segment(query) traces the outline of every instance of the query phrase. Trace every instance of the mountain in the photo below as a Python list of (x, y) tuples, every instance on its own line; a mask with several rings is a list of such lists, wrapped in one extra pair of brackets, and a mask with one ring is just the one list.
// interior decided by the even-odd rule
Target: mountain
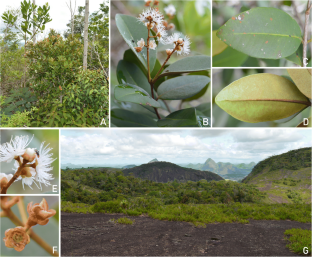
[(172, 163), (168, 162), (154, 162), (145, 164), (129, 169), (123, 170), (124, 175), (128, 175), (133, 172), (133, 176), (136, 177), (151, 180), (157, 182), (163, 182), (165, 183), (169, 181), (174, 181), (175, 179), (178, 181), (187, 181), (189, 180), (194, 181), (198, 181), (204, 179), (208, 181), (214, 180), (216, 181), (223, 180), (222, 177), (212, 172), (206, 171), (201, 171), (188, 168), (184, 168)]
[(152, 160), (147, 163), (159, 162), (156, 158)]
[(137, 166), (135, 165), (127, 165), (121, 168), (123, 169), (127, 169), (132, 168)]
[(252, 184), (257, 186), (259, 190), (267, 192), (270, 202), (304, 202), (311, 203), (311, 148), (300, 148), (302, 149), (293, 150), (283, 154), (270, 157), (258, 163), (247, 177), (243, 179), (242, 183)]

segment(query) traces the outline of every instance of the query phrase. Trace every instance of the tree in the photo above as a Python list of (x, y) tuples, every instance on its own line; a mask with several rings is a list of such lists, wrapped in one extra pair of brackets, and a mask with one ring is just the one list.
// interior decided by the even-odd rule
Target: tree
[(71, 33), (73, 37), (74, 35), (74, 28), (75, 14), (76, 4), (76, 0), (75, 1), (75, 5), (73, 9), (72, 7), (71, 0), (70, 0), (70, 4), (69, 5), (66, 3), (70, 11), (71, 17), (71, 23), (70, 21), (71, 27)]
[(83, 69), (85, 70), (87, 69), (87, 65), (88, 47), (88, 33), (89, 15), (89, 0), (86, 0), (85, 3), (85, 13), (84, 30), (84, 47), (83, 64)]

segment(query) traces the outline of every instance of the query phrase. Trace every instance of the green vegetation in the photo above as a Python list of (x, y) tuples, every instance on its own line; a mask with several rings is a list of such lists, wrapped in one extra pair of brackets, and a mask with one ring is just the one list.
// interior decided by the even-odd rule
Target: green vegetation
[[(307, 230), (296, 228), (298, 229), (294, 228), (292, 229), (286, 230), (284, 234), (286, 235), (285, 239), (289, 240), (290, 242), (287, 246), (290, 250), (298, 254), (311, 255), (311, 230)], [(304, 247), (306, 247), (306, 252), (304, 252)]]
[(62, 211), (84, 213), (123, 213), (130, 216), (137, 216), (144, 213), (155, 219), (191, 222), (195, 226), (203, 227), (205, 223), (226, 222), (233, 222), (248, 223), (248, 219), (265, 220), (295, 220), (301, 222), (310, 222), (311, 205), (302, 203), (284, 204), (274, 204), (264, 203), (266, 194), (258, 190), (255, 186), (231, 181), (214, 181), (208, 182), (204, 180), (197, 181), (160, 183), (124, 175), (120, 170), (105, 168), (85, 168), (62, 171)]
[(245, 183), (252, 181), (252, 179), (261, 173), (265, 172), (269, 173), (280, 169), (287, 170), (298, 170), (304, 168), (311, 167), (311, 147), (306, 147), (308, 148), (304, 148), (293, 150), (283, 154), (275, 156), (272, 156), (260, 162), (254, 167), (252, 171), (243, 181)]
[(132, 225), (134, 222), (135, 221), (128, 218), (124, 217), (125, 218), (120, 218), (116, 221), (120, 224)]
[[(165, 183), (154, 182), (149, 180), (144, 180), (131, 176), (124, 176), (122, 172), (102, 168), (100, 169), (79, 169), (62, 171), (61, 175), (62, 179), (61, 189), (63, 201), (70, 201), (74, 203), (86, 203), (91, 205), (97, 203), (104, 204), (105, 209), (112, 210), (127, 209), (132, 205), (139, 206), (147, 204), (166, 205), (170, 204), (187, 203), (203, 204), (208, 203), (254, 202), (260, 202), (266, 195), (260, 192), (254, 185), (248, 185), (230, 181), (215, 181), (207, 182), (206, 180), (181, 182), (174, 181)], [(125, 200), (120, 204), (122, 200)]]

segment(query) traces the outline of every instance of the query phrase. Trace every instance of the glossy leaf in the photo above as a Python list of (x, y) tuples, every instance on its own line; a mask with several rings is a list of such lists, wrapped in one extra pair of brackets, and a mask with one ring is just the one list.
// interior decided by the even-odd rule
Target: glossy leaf
[(157, 121), (157, 125), (160, 127), (199, 127), (200, 125), (196, 112), (196, 108), (188, 108), (186, 109), (180, 110), (172, 113), (163, 119)]
[(213, 42), (212, 49), (212, 56), (218, 55), (219, 54), (225, 50), (228, 46), (223, 41), (218, 38), (216, 34), (217, 32), (217, 30), (214, 30), (212, 33), (212, 44)]
[(117, 86), (116, 86), (114, 90), (114, 95), (116, 100), (120, 101), (136, 103), (138, 104), (151, 106), (152, 107), (159, 108), (160, 104), (151, 97), (149, 95), (146, 91), (139, 87), (135, 85), (125, 84), (121, 84)]
[(182, 76), (167, 80), (161, 84), (158, 88), (157, 93), (158, 91), (158, 96), (160, 99), (169, 100), (176, 100), (185, 99), (191, 97), (195, 95), (199, 92), (210, 82), (210, 78), (205, 76), (195, 75), (193, 76)]
[(237, 67), (241, 66), (247, 59), (248, 57), (249, 56), (245, 54), (234, 49), (230, 47), (227, 47), (223, 52), (213, 57), (213, 67)]
[(307, 107), (303, 102), (307, 102), (307, 98), (303, 95), (293, 83), (285, 78), (277, 75), (263, 73), (244, 77), (232, 83), (226, 87), (216, 96), (215, 100), (218, 106), (237, 119), (247, 122), (255, 123), (258, 122), (278, 120), (285, 118)]
[(266, 8), (259, 7), (257, 8), (253, 8), (234, 17), (229, 20), (218, 30), (217, 35), (223, 42), (235, 49), (256, 58), (280, 59), (289, 56), (295, 52), (300, 45), (302, 40), (301, 35), (301, 29), (295, 20), (288, 14), (280, 9), (268, 7)]
[[(133, 52), (138, 58), (142, 63), (147, 70), (147, 54), (145, 46), (144, 49), (139, 53), (136, 51), (134, 47), (137, 47), (137, 41), (141, 40), (142, 37), (146, 42), (148, 35), (148, 31), (146, 27), (140, 22), (138, 22), (137, 18), (127, 15), (121, 14), (117, 14), (115, 18), (116, 24), (119, 31), (122, 36)], [(150, 50), (150, 70), (153, 70), (156, 60), (156, 54), (157, 54), (156, 50)]]
[(118, 61), (117, 70), (117, 77), (118, 81), (120, 84), (127, 83), (138, 86), (145, 90), (150, 96), (151, 92), (151, 88), (146, 76), (144, 74), (140, 68), (133, 63), (128, 62), (123, 60)]
[(288, 72), (294, 82), (301, 92), (307, 97), (311, 99), (312, 97), (311, 93), (312, 81), (312, 77), (311, 72), (312, 74), (312, 69), (287, 69)]
[(168, 66), (162, 73), (159, 77), (167, 76), (170, 75), (174, 75), (199, 71), (202, 71), (210, 69), (210, 57), (202, 55), (198, 55), (200, 56), (196, 56), (186, 57)]
[(111, 121), (115, 126), (120, 127), (157, 127), (157, 124), (155, 120), (146, 115), (141, 113), (137, 113), (130, 111), (122, 109), (112, 109), (111, 112)]

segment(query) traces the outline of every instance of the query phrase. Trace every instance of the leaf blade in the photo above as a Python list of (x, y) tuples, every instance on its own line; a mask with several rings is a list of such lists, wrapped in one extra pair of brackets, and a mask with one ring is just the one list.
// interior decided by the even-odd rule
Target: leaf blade
[(195, 95), (203, 89), (210, 81), (209, 77), (198, 75), (195, 75), (191, 76), (182, 76), (167, 80), (161, 84), (158, 88), (157, 92), (158, 94), (158, 98), (165, 100), (175, 100), (186, 99)]
[(280, 59), (291, 55), (297, 50), (301, 42), (301, 29), (295, 20), (285, 12), (276, 8), (266, 7), (258, 7), (241, 13), (235, 17), (233, 17), (228, 21), (218, 30), (217, 35), (223, 42), (235, 49), (256, 58), (271, 59)]

